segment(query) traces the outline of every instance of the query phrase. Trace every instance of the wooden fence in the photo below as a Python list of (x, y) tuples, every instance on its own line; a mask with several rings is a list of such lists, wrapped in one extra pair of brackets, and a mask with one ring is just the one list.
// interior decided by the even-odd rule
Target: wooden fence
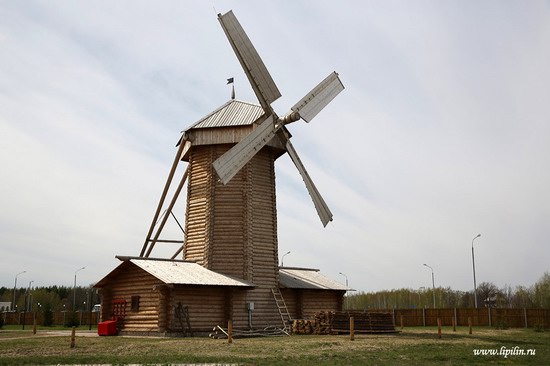
[[(369, 309), (364, 312), (387, 312), (391, 313), (395, 325), (400, 327), (402, 318), (404, 326), (437, 326), (437, 319), (440, 318), (443, 326), (451, 326), (454, 317), (456, 326), (468, 326), (468, 318), (471, 318), (473, 326), (487, 326), (519, 328), (524, 327), (535, 327), (550, 328), (550, 309), (500, 308), (467, 308), (433, 309), (426, 308), (424, 309)], [(32, 325), (36, 316), (36, 325), (43, 325), (43, 312), (29, 313), (6, 312), (0, 314), (6, 325)], [(76, 312), (81, 325), (91, 324), (95, 326), (98, 322), (98, 312)], [(53, 325), (65, 325), (72, 313), (65, 311), (53, 312)], [(361, 310), (346, 310), (356, 312)]]
[(550, 328), (550, 309), (500, 308), (457, 308), (433, 309), (426, 308), (422, 309), (368, 309), (367, 312), (388, 312), (392, 313), (394, 324), (400, 327), (402, 318), (403, 326), (437, 326), (437, 319), (441, 319), (442, 326), (451, 326), (454, 318), (456, 326), (468, 326), (468, 318), (471, 318), (473, 326), (483, 326), (506, 327), (518, 328), (523, 327), (535, 327)]
[[(6, 312), (0, 313), (0, 317), (4, 320), (4, 325), (28, 325), (32, 326), (35, 320), (37, 325), (42, 325), (44, 321), (44, 316), (42, 312)], [(97, 325), (99, 312), (89, 312), (79, 311), (75, 313), (81, 325)], [(65, 325), (71, 316), (71, 312), (65, 311), (59, 311), (57, 312), (53, 312), (53, 325)]]

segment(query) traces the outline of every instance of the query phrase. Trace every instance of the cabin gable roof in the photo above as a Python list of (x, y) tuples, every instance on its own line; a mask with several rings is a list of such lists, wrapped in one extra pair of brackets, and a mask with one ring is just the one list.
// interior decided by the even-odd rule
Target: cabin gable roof
[(106, 276), (97, 283), (94, 287), (101, 288), (106, 286), (122, 271), (129, 266), (136, 266), (153, 276), (165, 284), (170, 285), (186, 285), (209, 286), (223, 286), (248, 288), (255, 287), (255, 284), (240, 279), (215, 272), (207, 269), (194, 262), (181, 261), (177, 260), (167, 260), (150, 258), (128, 257), (119, 257), (123, 262)]

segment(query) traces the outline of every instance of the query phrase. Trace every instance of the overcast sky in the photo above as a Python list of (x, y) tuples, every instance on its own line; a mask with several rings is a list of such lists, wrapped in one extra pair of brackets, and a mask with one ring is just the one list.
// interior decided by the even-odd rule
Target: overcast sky
[[(500, 286), (533, 285), (550, 266), (550, 3), (546, 1), (96, 1), (0, 1), (0, 286), (12, 287), (19, 271), (18, 286), (72, 285), (77, 268), (79, 285), (94, 284), (120, 263), (114, 255), (138, 255), (171, 165), (180, 131), (230, 100), (226, 79), (234, 76), (237, 99), (258, 102), (215, 16), (233, 9), (283, 95), (273, 106), (280, 115), (335, 69), (346, 88), (312, 123), (297, 122), (289, 126), (294, 145), (335, 217), (324, 230), (296, 169), (286, 154), (276, 161), (279, 254), (287, 253), (284, 265), (316, 268), (342, 283), (346, 273), (351, 287), (363, 291), (431, 286), (431, 273), (424, 263), (434, 268), (436, 285), (467, 291), (473, 288), (471, 245), (475, 235), (476, 283), (487, 281)], [(167, 244), (153, 251), (152, 256), (170, 256), (176, 248)], [(183, 221), (184, 200), (177, 207)], [(179, 234), (172, 226), (167, 234)]]

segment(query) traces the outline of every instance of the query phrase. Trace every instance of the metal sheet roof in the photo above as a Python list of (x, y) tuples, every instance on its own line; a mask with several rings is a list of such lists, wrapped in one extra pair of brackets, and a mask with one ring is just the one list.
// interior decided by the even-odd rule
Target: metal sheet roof
[(305, 289), (328, 290), (336, 290), (347, 291), (351, 289), (342, 284), (327, 277), (322, 274), (316, 269), (290, 268), (279, 268), (279, 286), (281, 287), (295, 289)]
[(196, 285), (236, 286), (250, 287), (254, 285), (245, 281), (230, 277), (207, 269), (196, 263), (176, 261), (162, 261), (143, 259), (130, 259), (130, 262), (138, 266), (160, 280), (167, 284)]
[(263, 115), (264, 111), (261, 106), (256, 104), (232, 99), (214, 111), (193, 124), (184, 130), (184, 132), (188, 131), (192, 129), (240, 126), (250, 125)]
[(212, 271), (205, 268), (196, 263), (174, 260), (128, 257), (118, 257), (125, 262), (120, 265), (108, 275), (97, 283), (95, 287), (103, 287), (109, 279), (115, 275), (121, 267), (126, 266), (128, 262), (137, 266), (166, 284), (181, 285), (223, 286), (242, 287), (254, 287), (255, 285), (249, 282)]

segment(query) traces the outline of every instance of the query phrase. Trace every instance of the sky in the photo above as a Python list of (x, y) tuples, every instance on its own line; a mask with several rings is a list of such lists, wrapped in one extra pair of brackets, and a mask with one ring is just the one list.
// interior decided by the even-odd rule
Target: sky
[[(234, 76), (237, 100), (258, 102), (215, 16), (232, 9), (266, 65), (283, 96), (272, 105), (281, 116), (329, 73), (337, 70), (346, 89), (309, 124), (300, 121), (289, 126), (293, 144), (335, 217), (324, 229), (300, 177), (287, 154), (276, 161), (279, 254), (286, 266), (315, 268), (358, 291), (430, 287), (432, 266), (436, 285), (466, 291), (473, 288), (472, 243), (474, 236), (476, 280), (498, 285), (531, 286), (550, 268), (550, 42), (550, 2), (546, 1), (253, 1), (0, 1), (0, 286), (13, 287), (17, 275), (18, 286), (72, 285), (78, 268), (77, 285), (90, 285), (100, 280), (120, 263), (115, 255), (139, 255), (174, 156), (181, 131), (229, 100), (231, 91), (225, 80)], [(177, 248), (158, 244), (151, 256), (169, 257)], [(184, 220), (185, 196), (174, 210)], [(173, 223), (165, 235), (181, 237)]]

